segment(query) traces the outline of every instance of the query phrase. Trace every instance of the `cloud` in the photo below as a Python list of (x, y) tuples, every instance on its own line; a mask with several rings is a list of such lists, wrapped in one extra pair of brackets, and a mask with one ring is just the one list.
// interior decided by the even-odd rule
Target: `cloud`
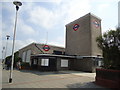
[(107, 4), (102, 4), (98, 5), (98, 10), (97, 8), (98, 12), (103, 12), (103, 10), (109, 8), (110, 4), (106, 3)]
[(65, 41), (64, 37), (59, 36), (53, 40), (48, 41), (48, 44), (53, 45), (64, 47), (65, 47)]
[[(117, 5), (118, 4), (117, 0), (113, 1), (114, 0), (110, 0), (110, 2), (101, 2), (98, 4), (97, 5), (96, 9), (95, 7), (97, 15), (99, 15), (99, 16), (102, 20), (101, 24), (102, 22), (102, 33), (103, 33), (109, 30), (110, 29), (116, 29), (117, 23), (117, 11), (118, 13), (117, 8), (118, 8)], [(115, 17), (114, 19), (112, 18)]]
[[(12, 42), (13, 34), (14, 26), (15, 12), (13, 8), (11, 10), (10, 6), (11, 8), (11, 4), (9, 3), (3, 3), (2, 6), (2, 11), (1, 9), (2, 13), (2, 16), (0, 16), (1, 19), (0, 20), (2, 20), (0, 23), (0, 29), (1, 27), (0, 35), (2, 39), (0, 42), (2, 45), (0, 45), (0, 49), (2, 49), (3, 46), (6, 46), (6, 35), (10, 35), (10, 38), (8, 42), (7, 56), (10, 55), (11, 55), (12, 47)], [(33, 42), (37, 42), (30, 36), (34, 36), (36, 32), (33, 28), (34, 27), (32, 27), (25, 22), (21, 16), (19, 12), (17, 26), (16, 30), (16, 34), (17, 34), (19, 35), (16, 35), (15, 46), (15, 51), (16, 51), (23, 47), (24, 46)], [(19, 38), (24, 38), (24, 40), (22, 40)], [(0, 53), (1, 56), (0, 57), (2, 57), (2, 53)], [(30, 37), (32, 38), (27, 38)], [(2, 28), (1, 26), (2, 24)], [(19, 39), (17, 39), (18, 37)]]
[(18, 20), (19, 24), (17, 26), (19, 30), (19, 32), (20, 32), (25, 35), (30, 35), (31, 36), (35, 34), (36, 33), (34, 29), (30, 26), (25, 23), (22, 18)]
[(90, 1), (88, 0), (72, 0), (69, 2), (68, 0), (66, 5), (66, 2), (63, 7), (65, 7), (65, 10), (63, 11), (67, 11), (66, 12), (67, 18), (66, 16), (65, 22), (66, 24), (74, 20), (79, 18), (84, 15), (90, 12), (91, 4), (90, 6)]
[[(54, 2), (58, 3), (62, 0), (20, 0), (18, 1), (25, 2)], [(13, 0), (0, 0), (0, 2), (13, 2)]]
[[(2, 2), (2, 11), (1, 9), (2, 13), (2, 20), (1, 18), (2, 22), (1, 26), (2, 24), (2, 30), (1, 28), (2, 32), (2, 35), (3, 39), (5, 39), (3, 38), (7, 36), (5, 35), (10, 35), (12, 38), (14, 29), (15, 15), (15, 9), (13, 3), (7, 2), (9, 3), (4, 2), (3, 4)], [(24, 14), (26, 9), (27, 10), (30, 9), (33, 4), (34, 3), (30, 3), (25, 5), (27, 6), (27, 7), (23, 9), (21, 8), (26, 7), (24, 5), (21, 7), (20, 8), (19, 12), (18, 13), (17, 28), (16, 33), (19, 33), (17, 34), (23, 37), (26, 36), (32, 36), (36, 33), (33, 28), (34, 27), (32, 27), (25, 22), (26, 21), (22, 16), (21, 14), (23, 10)], [(9, 8), (12, 7), (14, 8)]]
[[(38, 42), (36, 40), (32, 39), (28, 39), (26, 40), (22, 41), (24, 40), (15, 40), (15, 44), (14, 51), (15, 52), (24, 47), (34, 42)], [(12, 53), (12, 49), (13, 41), (12, 40), (8, 40), (7, 49), (7, 56), (11, 55)], [(5, 47), (6, 45), (6, 40), (4, 40), (2, 41), (3, 45), (2, 47)], [(4, 52), (5, 54), (5, 51)]]
[(26, 42), (24, 43), (29, 44), (34, 42), (35, 44), (37, 41), (31, 38), (28, 39), (24, 41)]
[(89, 3), (89, 0), (72, 0), (70, 1), (66, 0), (68, 1), (59, 0), (58, 4), (56, 4), (57, 2), (53, 4), (56, 6), (54, 9), (49, 10), (48, 8), (40, 6), (32, 6), (32, 10), (30, 11), (29, 12), (29, 17), (30, 15), (29, 19), (30, 17), (29, 21), (34, 24), (42, 27), (48, 30), (54, 29), (55, 26), (60, 24), (60, 22), (64, 22), (64, 24), (62, 25), (64, 25), (84, 15), (85, 14), (86, 14), (90, 11), (90, 7), (91, 7)]
[(65, 47), (65, 41), (64, 37), (60, 36), (56, 37), (55, 39), (49, 40), (49, 38), (46, 44), (46, 39), (40, 39), (40, 43), (45, 44), (58, 46)]
[(47, 44), (52, 45), (53, 45), (61, 47), (65, 47), (66, 46), (61, 43), (56, 41), (52, 41)]
[[(60, 46), (64, 46), (65, 48), (65, 36), (62, 34), (60, 34), (56, 33), (58, 31), (54, 29), (59, 29), (60, 26), (61, 26), (63, 30), (61, 30), (63, 32), (65, 28), (65, 24), (74, 20), (87, 13), (88, 13), (90, 7), (89, 2), (89, 0), (70, 0), (72, 1), (66, 0), (68, 1), (61, 0), (57, 0), (57, 3), (56, 1), (49, 4), (56, 6), (54, 7), (56, 8), (51, 8), (45, 7), (38, 5), (35, 3), (27, 3), (23, 2), (23, 6), (21, 8), (20, 6), (18, 21), (17, 28), (17, 32), (20, 38), (21, 37), (25, 37), (26, 35), (26, 38), (24, 40), (16, 39), (16, 50), (20, 48), (26, 44), (33, 42), (37, 42), (34, 37), (34, 40), (32, 36), (37, 34), (37, 29), (35, 32), (35, 26), (42, 28), (46, 30), (50, 30), (52, 31), (54, 30), (56, 34), (58, 34), (58, 36), (54, 37), (54, 35), (48, 35), (51, 36), (48, 41), (48, 44), (56, 45)], [(10, 9), (9, 7), (5, 6), (4, 7), (5, 9), (11, 13), (11, 20), (8, 22), (11, 22), (10, 25), (7, 24), (3, 22), (3, 26), (5, 31), (3, 31), (4, 34), (9, 33), (8, 31), (9, 29), (13, 30), (13, 27), (11, 25), (14, 25), (14, 21), (13, 18), (15, 18), (14, 15), (14, 9)], [(47, 41), (43, 38), (41, 38), (40, 41), (44, 43)], [(22, 14), (25, 14), (26, 12), (26, 17), (28, 18), (23, 19)], [(31, 23), (32, 25), (32, 26), (29, 24), (27, 23)], [(59, 30), (59, 33), (61, 33), (60, 30)], [(27, 38), (29, 36), (31, 37)], [(53, 37), (55, 38), (54, 40)], [(12, 43), (11, 44), (12, 46)]]
[[(2, 15), (0, 14), (0, 41), (2, 37)], [(1, 12), (1, 6), (0, 6), (0, 12)], [(0, 4), (1, 5), (1, 4)]]
[(51, 11), (43, 7), (39, 7), (41, 6), (37, 7), (33, 7), (35, 8), (30, 12), (30, 22), (31, 22), (44, 28), (48, 30), (54, 27), (58, 21), (59, 20), (58, 16), (59, 17), (58, 13), (54, 13), (56, 12), (54, 11), (51, 10)]
[[(16, 50), (21, 48), (26, 45), (33, 42), (37, 42), (40, 40), (41, 44), (42, 42), (44, 43), (46, 42), (44, 33), (49, 30), (49, 35), (48, 44), (50, 44), (60, 46), (65, 46), (65, 25), (72, 21), (73, 21), (90, 12), (91, 11), (96, 15), (101, 18), (102, 18), (102, 28), (105, 30), (103, 31), (107, 30), (108, 27), (111, 28), (116, 24), (114, 24), (116, 21), (115, 17), (113, 21), (112, 17), (115, 13), (116, 14), (115, 10), (111, 9), (111, 7), (115, 8), (115, 7), (111, 6), (112, 5), (116, 5), (116, 8), (117, 10), (117, 1), (119, 0), (49, 0), (51, 1), (45, 0), (24, 0), (26, 1), (20, 0), (23, 1), (23, 5), (20, 7), (18, 20), (17, 29), (17, 34), (18, 40), (16, 37)], [(13, 35), (13, 31), (15, 14), (15, 9), (12, 3), (3, 3), (6, 4), (1, 7), (5, 10), (4, 11), (3, 13), (7, 11), (7, 15), (3, 16), (2, 29), (3, 33), (2, 34), (5, 38), (6, 34), (8, 34)], [(42, 1), (47, 3), (41, 3)], [(7, 16), (7, 22), (5, 16)], [(10, 1), (13, 2), (13, 0)], [(112, 2), (116, 1), (115, 2), (115, 3)], [(5, 44), (6, 43), (2, 44), (5, 45)], [(14, 8), (10, 8), (11, 7), (12, 7)], [(114, 20), (114, 23), (111, 22), (113, 22)]]

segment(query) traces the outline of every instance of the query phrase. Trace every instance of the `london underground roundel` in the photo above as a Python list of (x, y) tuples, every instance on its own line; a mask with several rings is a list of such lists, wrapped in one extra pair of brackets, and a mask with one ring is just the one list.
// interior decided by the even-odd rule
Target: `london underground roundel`
[(73, 26), (73, 30), (76, 31), (77, 31), (80, 26), (78, 25), (80, 24), (76, 24)]
[(50, 49), (51, 48), (47, 45), (44, 45), (43, 48), (44, 51), (49, 51)]
[(95, 20), (93, 22), (93, 23), (96, 28), (97, 28), (101, 25)]

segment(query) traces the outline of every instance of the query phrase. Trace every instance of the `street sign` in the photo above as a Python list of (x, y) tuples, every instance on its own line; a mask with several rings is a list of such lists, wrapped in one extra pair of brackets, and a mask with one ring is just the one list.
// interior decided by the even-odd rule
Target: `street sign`
[(44, 45), (43, 48), (44, 51), (49, 51), (50, 47), (48, 45)]
[(93, 23), (96, 28), (97, 28), (101, 25), (95, 20), (93, 22)]
[(73, 27), (73, 30), (76, 31), (78, 30), (79, 26), (79, 24), (75, 24)]

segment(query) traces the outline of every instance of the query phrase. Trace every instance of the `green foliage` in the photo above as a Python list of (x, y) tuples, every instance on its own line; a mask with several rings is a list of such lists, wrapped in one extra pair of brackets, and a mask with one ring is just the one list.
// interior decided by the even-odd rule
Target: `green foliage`
[[(18, 51), (14, 53), (14, 67), (15, 67), (17, 62), (19, 61), (23, 61), (22, 60), (19, 56), (19, 52)], [(5, 63), (6, 63), (10, 60), (12, 60), (12, 56), (8, 56), (7, 58), (6, 56), (6, 60)]]
[(120, 69), (120, 28), (115, 29), (117, 30), (111, 30), (103, 34), (103, 36), (101, 36), (97, 37), (96, 42), (97, 40), (98, 46), (99, 48), (103, 50), (103, 54), (104, 60), (103, 58), (104, 64), (104, 68), (105, 68)]
[(8, 56), (7, 58), (6, 56), (5, 63), (6, 65), (8, 61), (12, 59), (12, 56)]
[(23, 61), (22, 60), (19, 56), (19, 52), (17, 52), (19, 51), (15, 52), (14, 57), (14, 61), (15, 63), (19, 61)]

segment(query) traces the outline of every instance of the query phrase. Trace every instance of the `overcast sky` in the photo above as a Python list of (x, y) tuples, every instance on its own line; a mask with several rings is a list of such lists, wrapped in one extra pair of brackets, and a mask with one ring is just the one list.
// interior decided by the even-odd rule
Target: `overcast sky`
[[(40, 43), (46, 43), (46, 39), (47, 40), (47, 44), (50, 44), (65, 47), (65, 25), (70, 22), (81, 17), (90, 12), (99, 17), (102, 19), (102, 33), (105, 32), (110, 29), (114, 29), (117, 27), (118, 23), (118, 1), (120, 0), (20, 0), (23, 4), (20, 8), (18, 12), (18, 19), (17, 26), (16, 37), (15, 50), (18, 50), (23, 47), (33, 42)], [(6, 44), (6, 35), (10, 35), (10, 40), (9, 38), (8, 44), (7, 55), (11, 55), (12, 47), (13, 32), (15, 16), (15, 7), (12, 2), (14, 1), (12, 0), (0, 0), (0, 10), (2, 14), (0, 14), (0, 30), (1, 28), (0, 34), (0, 38), (2, 39), (0, 42), (0, 58), (2, 58), (2, 52), (1, 54), (2, 49)], [(48, 33), (48, 39), (47, 36), (47, 31)]]

